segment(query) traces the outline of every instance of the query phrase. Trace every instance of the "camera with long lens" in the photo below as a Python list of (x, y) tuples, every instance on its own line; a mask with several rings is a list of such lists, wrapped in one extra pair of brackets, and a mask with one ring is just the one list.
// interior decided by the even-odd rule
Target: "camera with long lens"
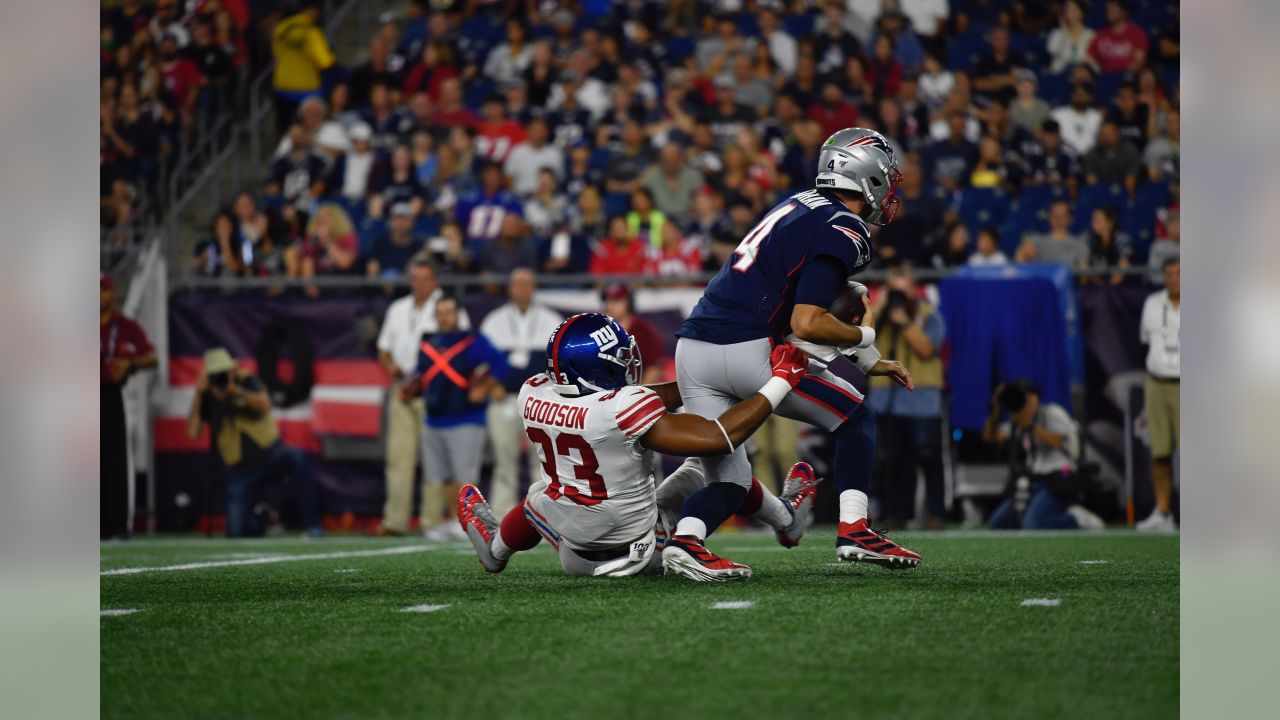
[(209, 378), (210, 385), (221, 390), (225, 390), (229, 387), (231, 378), (229, 372), (223, 372), (210, 375)]
[(905, 310), (908, 315), (914, 319), (915, 311), (915, 301), (903, 291), (894, 289), (889, 291), (886, 300), (885, 308), (882, 312), (884, 317), (888, 317), (890, 313), (899, 308)]

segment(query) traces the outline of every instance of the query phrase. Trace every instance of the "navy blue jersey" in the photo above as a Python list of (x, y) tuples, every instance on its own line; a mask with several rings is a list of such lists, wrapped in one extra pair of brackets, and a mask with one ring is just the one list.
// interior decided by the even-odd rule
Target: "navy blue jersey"
[(768, 337), (783, 338), (790, 334), (790, 319), (794, 307), (799, 276), (806, 263), (820, 257), (832, 258), (849, 277), (862, 270), (874, 257), (869, 231), (863, 220), (851, 212), (835, 196), (815, 190), (795, 194), (771, 210), (744, 238), (724, 266), (708, 285), (701, 300), (679, 330), (677, 336), (719, 344), (730, 344)]

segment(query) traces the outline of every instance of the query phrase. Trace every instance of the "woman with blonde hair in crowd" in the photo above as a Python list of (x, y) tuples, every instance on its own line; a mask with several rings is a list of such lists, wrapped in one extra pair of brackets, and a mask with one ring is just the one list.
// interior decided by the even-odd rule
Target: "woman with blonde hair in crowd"
[[(305, 236), (297, 250), (299, 261), (298, 266), (301, 277), (310, 279), (323, 274), (344, 274), (354, 270), (359, 256), (359, 242), (349, 215), (339, 204), (326, 203), (319, 206), (308, 222)], [(318, 296), (318, 288), (311, 284), (305, 291), (313, 297)]]

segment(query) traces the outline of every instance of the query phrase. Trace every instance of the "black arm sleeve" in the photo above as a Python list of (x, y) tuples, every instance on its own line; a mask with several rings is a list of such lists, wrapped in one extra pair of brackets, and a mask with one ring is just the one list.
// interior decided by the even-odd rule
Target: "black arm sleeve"
[(795, 303), (800, 304), (812, 305), (823, 308), (829, 308), (846, 282), (846, 267), (834, 258), (826, 256), (819, 256), (808, 262), (802, 272), (798, 283)]

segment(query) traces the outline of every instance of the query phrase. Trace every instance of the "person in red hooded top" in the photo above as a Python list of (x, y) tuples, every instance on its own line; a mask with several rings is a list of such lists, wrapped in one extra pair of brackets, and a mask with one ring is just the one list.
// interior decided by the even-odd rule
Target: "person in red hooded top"
[(156, 352), (142, 327), (135, 321), (122, 315), (115, 307), (115, 285), (111, 276), (104, 272), (100, 274), (100, 505), (100, 538), (123, 538), (128, 536), (128, 456), (123, 387), (134, 372), (157, 366)]

